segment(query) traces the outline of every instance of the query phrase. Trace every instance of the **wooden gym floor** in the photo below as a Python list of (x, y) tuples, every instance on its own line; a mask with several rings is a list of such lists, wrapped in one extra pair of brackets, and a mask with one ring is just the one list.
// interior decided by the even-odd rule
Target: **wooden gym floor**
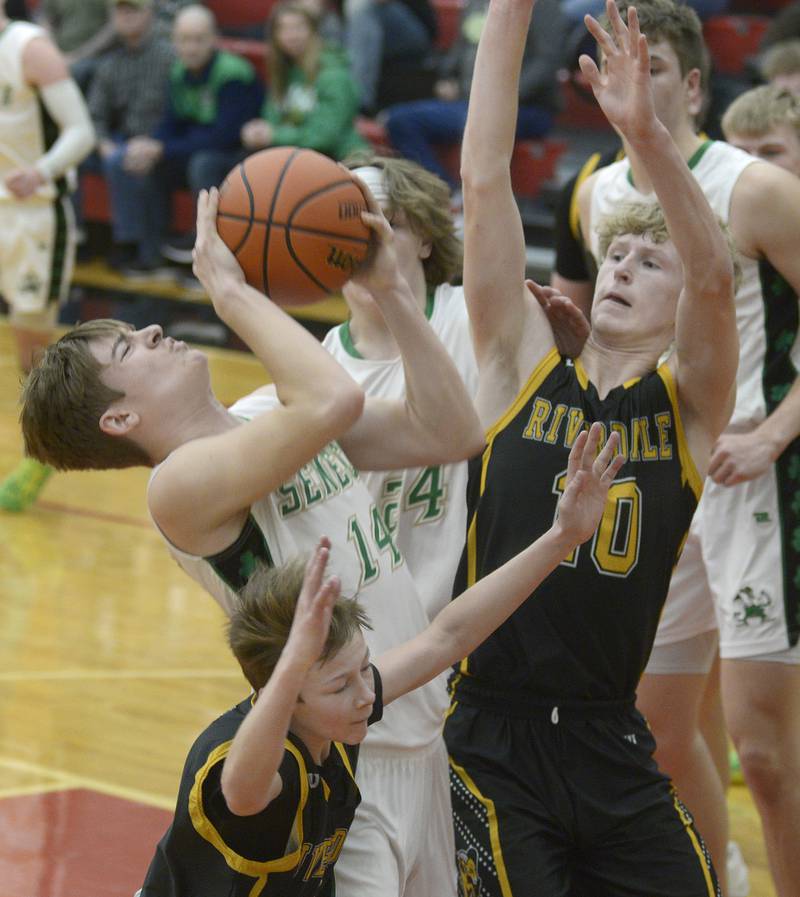
[[(223, 641), (223, 616), (214, 602), (172, 562), (148, 520), (144, 499), (148, 471), (57, 474), (47, 485), (39, 502), (24, 515), (0, 514), (0, 897), (130, 897), (138, 889), (155, 845), (168, 824), (183, 760), (193, 739), (205, 725), (247, 693), (247, 688)], [(750, 867), (752, 897), (773, 897), (758, 816), (744, 786), (734, 786), (730, 796), (732, 828)], [(17, 420), (18, 377), (7, 325), (0, 321), (0, 477), (13, 467), (22, 452)], [(249, 355), (210, 349), (213, 387), (226, 404), (265, 382), (265, 374)]]

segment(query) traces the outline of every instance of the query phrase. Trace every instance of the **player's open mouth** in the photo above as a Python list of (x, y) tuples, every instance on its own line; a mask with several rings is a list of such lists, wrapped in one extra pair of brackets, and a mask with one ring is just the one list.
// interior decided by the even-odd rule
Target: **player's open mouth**
[(611, 300), (626, 307), (630, 307), (630, 303), (620, 295), (615, 293), (608, 293), (602, 298)]

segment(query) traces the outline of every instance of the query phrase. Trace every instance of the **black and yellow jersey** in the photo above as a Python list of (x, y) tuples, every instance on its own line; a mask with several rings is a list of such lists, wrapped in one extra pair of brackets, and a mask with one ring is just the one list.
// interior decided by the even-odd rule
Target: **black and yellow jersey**
[(467, 543), (456, 578), (455, 595), (503, 564), (547, 530), (553, 522), (560, 493), (564, 488), (569, 450), (581, 429), (595, 421), (603, 422), (606, 434), (617, 430), (627, 460), (610, 489), (606, 509), (595, 535), (558, 566), (521, 608), (461, 664), (458, 671), (491, 686), (537, 697), (580, 701), (631, 700), (649, 655), (668, 586), (703, 486), (685, 443), (673, 378), (667, 366), (616, 387), (602, 400), (579, 362), (561, 357), (554, 348), (535, 370), (505, 415), (488, 431), (485, 452), (471, 462)]
[[(196, 740), (185, 762), (173, 823), (159, 843), (141, 891), (141, 897), (197, 897), (201, 895), (233, 897), (333, 897), (333, 869), (361, 798), (354, 778), (359, 747), (334, 742), (322, 765), (315, 764), (302, 741), (290, 732), (286, 737), (284, 754), (279, 770), (283, 784), (282, 793), (257, 815), (237, 816), (228, 809), (221, 788), (222, 768), (234, 736), (253, 705), (252, 695), (213, 722)], [(378, 671), (373, 667), (376, 697), (370, 724), (379, 720), (382, 714), (381, 681)]]

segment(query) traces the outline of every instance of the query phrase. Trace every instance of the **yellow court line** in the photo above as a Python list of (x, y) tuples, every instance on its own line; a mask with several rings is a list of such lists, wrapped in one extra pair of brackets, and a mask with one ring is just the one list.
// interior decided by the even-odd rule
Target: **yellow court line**
[(23, 786), (0, 789), (0, 800), (7, 798), (42, 794), (60, 791), (69, 790), (70, 786), (64, 783), (56, 783), (54, 784), (44, 784)]
[(210, 670), (206, 668), (181, 668), (177, 669), (135, 670), (99, 670), (83, 669), (46, 671), (38, 670), (19, 672), (0, 672), (0, 681), (6, 682), (87, 680), (120, 679), (134, 680), (139, 679), (167, 679), (220, 678), (229, 679), (242, 678), (242, 671), (226, 669)]
[(69, 773), (53, 768), (13, 758), (0, 756), (0, 767), (30, 773), (36, 773), (58, 780), (65, 788), (83, 788), (95, 791), (109, 796), (121, 798), (167, 810), (173, 810), (175, 805), (175, 796), (167, 797), (140, 790), (117, 785), (104, 781), (76, 774)]

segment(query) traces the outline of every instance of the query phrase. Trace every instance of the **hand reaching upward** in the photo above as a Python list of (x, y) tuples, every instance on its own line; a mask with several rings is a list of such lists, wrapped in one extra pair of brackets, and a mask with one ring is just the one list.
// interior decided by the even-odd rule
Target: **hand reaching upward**
[(627, 27), (623, 21), (614, 0), (606, 0), (606, 8), (613, 35), (608, 33), (593, 16), (585, 16), (587, 28), (597, 41), (603, 56), (603, 70), (599, 70), (595, 62), (588, 55), (582, 55), (579, 60), (580, 68), (590, 84), (597, 100), (609, 122), (627, 138), (632, 139), (649, 135), (656, 120), (651, 83), (649, 54), (646, 37), (640, 32), (637, 13), (634, 7), (629, 7)]
[(598, 453), (603, 427), (595, 421), (588, 431), (582, 431), (574, 443), (569, 455), (566, 487), (559, 501), (556, 525), (565, 533), (574, 544), (579, 544), (591, 537), (599, 524), (606, 504), (608, 491), (618, 472), (627, 459), (619, 451), (619, 434), (613, 431), (602, 450)]

